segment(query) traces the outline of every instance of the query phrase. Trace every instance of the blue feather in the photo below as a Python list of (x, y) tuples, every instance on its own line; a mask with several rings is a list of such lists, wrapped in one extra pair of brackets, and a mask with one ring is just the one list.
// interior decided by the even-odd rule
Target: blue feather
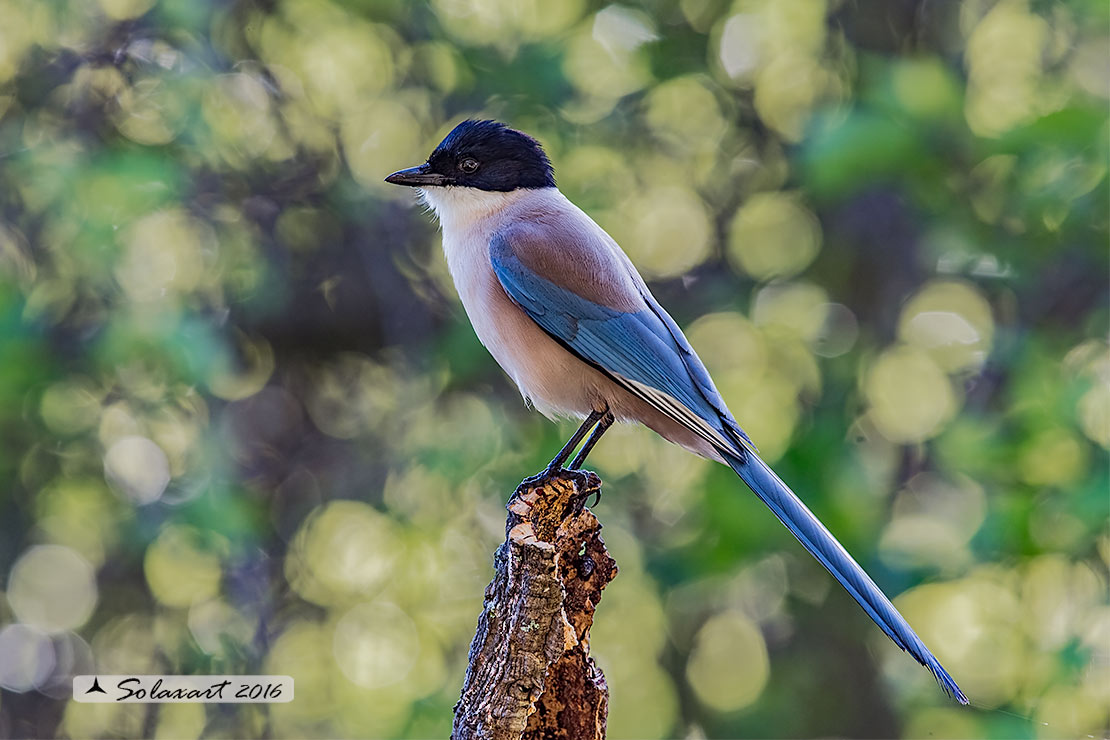
[[(512, 249), (511, 243), (505, 235), (499, 233), (491, 240), (490, 257), (494, 271), (509, 296), (519, 305), (547, 332), (582, 358), (618, 379), (630, 380), (664, 392), (692, 411), (719, 434), (727, 436), (726, 429), (731, 428), (743, 438), (743, 433), (727, 413), (723, 414), (710, 400), (720, 398), (700, 361), (676, 326), (672, 330), (660, 317), (660, 312), (670, 321), (660, 307), (656, 312), (650, 305), (641, 311), (631, 313), (615, 310), (588, 300), (534, 273), (526, 267)], [(695, 382), (688, 365), (691, 361), (697, 364), (698, 375), (704, 379), (702, 386)], [(684, 347), (676, 342), (676, 333)]]
[(706, 370), (677, 325), (646, 290), (642, 292), (646, 308), (636, 312), (622, 312), (588, 300), (529, 270), (514, 252), (510, 234), (495, 234), (490, 246), (490, 259), (495, 273), (508, 295), (546, 332), (586, 362), (602, 370), (634, 392), (636, 382), (667, 395), (702, 420), (715, 435), (707, 436), (684, 416), (664, 407), (658, 399), (641, 394), (642, 398), (712, 442), (731, 467), (808, 550), (825, 567), (893, 641), (931, 671), (945, 692), (967, 705), (966, 696), (880, 589), (809, 509), (754, 452), (747, 437), (733, 419)]
[(944, 691), (962, 704), (969, 701), (951, 677), (881, 590), (821, 522), (758, 455), (746, 450), (743, 455), (724, 455), (734, 470), (802, 544), (841, 584), (880, 628), (901, 648), (930, 670)]

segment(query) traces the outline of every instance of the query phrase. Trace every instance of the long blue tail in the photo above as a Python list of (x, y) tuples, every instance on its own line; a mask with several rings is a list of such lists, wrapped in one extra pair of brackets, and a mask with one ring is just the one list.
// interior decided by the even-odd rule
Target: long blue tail
[(744, 460), (733, 454), (725, 453), (730, 466), (788, 528), (810, 553), (815, 556), (853, 597), (882, 630), (899, 646), (932, 672), (944, 691), (962, 704), (968, 704), (968, 700), (952, 678), (875, 583), (809, 509), (758, 456), (749, 450), (744, 451)]

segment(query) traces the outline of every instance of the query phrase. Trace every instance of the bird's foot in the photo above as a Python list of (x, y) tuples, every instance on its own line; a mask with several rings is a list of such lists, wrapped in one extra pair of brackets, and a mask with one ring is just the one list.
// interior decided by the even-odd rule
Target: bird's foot
[(582, 489), (594, 489), (600, 487), (600, 480), (596, 473), (583, 469), (576, 469), (550, 465), (541, 472), (524, 479), (522, 485), (532, 487), (538, 486), (556, 480), (570, 480), (576, 483)]
[(542, 472), (524, 479), (520, 485), (530, 487), (541, 486), (554, 480), (562, 477), (567, 472), (566, 469), (560, 466), (549, 465)]
[(574, 507), (575, 513), (580, 513), (585, 506), (588, 499), (593, 496), (594, 500), (591, 506), (596, 506), (601, 499), (601, 481), (597, 474), (591, 471), (564, 468), (560, 466), (548, 466), (544, 471), (523, 480), (518, 490), (543, 488), (555, 481), (567, 481), (573, 483), (577, 491), (576, 501)]
[(591, 495), (594, 497), (592, 502), (587, 506), (590, 508), (596, 507), (602, 499), (602, 491), (599, 480), (597, 487), (594, 490), (586, 492), (587, 496)]

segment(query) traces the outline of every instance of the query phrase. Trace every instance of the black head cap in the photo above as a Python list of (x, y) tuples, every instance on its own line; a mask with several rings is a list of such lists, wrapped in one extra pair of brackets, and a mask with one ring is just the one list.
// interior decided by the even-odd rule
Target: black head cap
[(446, 136), (429, 157), (427, 164), (395, 173), (386, 178), (387, 182), (423, 187), (439, 185), (470, 187), (490, 191), (510, 191), (520, 188), (543, 188), (556, 186), (550, 161), (537, 140), (500, 122), (489, 120), (468, 120), (459, 124)]

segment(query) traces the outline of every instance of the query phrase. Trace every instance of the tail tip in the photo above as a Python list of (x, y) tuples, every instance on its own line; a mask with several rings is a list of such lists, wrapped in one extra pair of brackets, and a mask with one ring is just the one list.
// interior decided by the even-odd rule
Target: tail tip
[(945, 694), (953, 698), (961, 705), (969, 705), (969, 700), (959, 687), (951, 676), (938, 663), (929, 667), (943, 690)]

